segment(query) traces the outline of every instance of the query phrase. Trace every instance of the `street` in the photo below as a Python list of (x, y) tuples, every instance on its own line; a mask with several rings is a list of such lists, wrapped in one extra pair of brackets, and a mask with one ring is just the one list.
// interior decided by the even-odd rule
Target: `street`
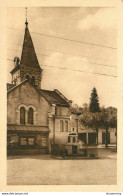
[(7, 170), (8, 175), (7, 184), (10, 185), (113, 185), (117, 183), (116, 172), (117, 174), (117, 165), (116, 154), (109, 154), (108, 158), (85, 160), (59, 160), (53, 159), (48, 155), (25, 156), (9, 156), (8, 159), (8, 168), (7, 166), (8, 172)]

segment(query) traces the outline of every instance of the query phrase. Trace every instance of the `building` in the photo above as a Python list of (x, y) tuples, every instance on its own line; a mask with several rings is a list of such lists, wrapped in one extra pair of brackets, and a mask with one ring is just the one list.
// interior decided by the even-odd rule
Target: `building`
[[(82, 127), (83, 126), (79, 124), (78, 132), (78, 136), (79, 140), (83, 141), (85, 144), (90, 145), (95, 145), (97, 142), (96, 134), (96, 130), (94, 129)], [(109, 128), (108, 133), (108, 144), (115, 145), (116, 145), (116, 138), (117, 140), (116, 133), (116, 129), (114, 128)], [(105, 147), (106, 137), (106, 130), (104, 129), (100, 129), (99, 127), (98, 134), (98, 145), (101, 146), (101, 145), (103, 146), (104, 145)]]
[[(78, 134), (78, 138), (86, 144), (93, 145), (91, 144), (96, 143), (96, 132), (93, 131), (95, 130), (82, 128), (78, 120), (78, 116), (80, 113), (75, 112), (71, 105), (72, 101), (68, 100), (65, 96), (56, 89), (52, 91), (43, 89), (42, 90), (41, 85), (42, 73), (43, 71), (39, 64), (36, 54), (31, 36), (28, 27), (28, 22), (26, 21), (26, 25), (24, 38), (21, 58), (20, 60), (17, 56), (14, 60), (14, 67), (11, 72), (12, 78), (12, 83), (7, 85), (7, 142), (8, 154), (45, 154), (51, 152), (51, 144), (68, 144), (69, 134), (73, 133)], [(98, 144), (104, 144), (105, 140), (105, 130), (99, 130), (98, 139)], [(110, 129), (110, 143), (116, 143), (116, 131)]]
[(41, 154), (50, 152), (51, 148), (51, 144), (61, 143), (67, 143), (68, 135), (71, 130), (75, 131), (75, 126), (77, 117), (76, 113), (71, 115), (74, 116), (75, 123), (70, 123), (71, 110), (70, 112), (71, 102), (67, 98), (56, 89), (52, 91), (48, 90), (41, 89), (42, 69), (39, 64), (31, 37), (28, 27), (28, 22), (26, 21), (26, 25), (23, 45), (21, 59), (17, 57), (14, 60), (15, 66), (11, 72), (12, 78), (12, 83), (7, 85), (7, 138), (8, 154), (35, 154), (39, 153)]

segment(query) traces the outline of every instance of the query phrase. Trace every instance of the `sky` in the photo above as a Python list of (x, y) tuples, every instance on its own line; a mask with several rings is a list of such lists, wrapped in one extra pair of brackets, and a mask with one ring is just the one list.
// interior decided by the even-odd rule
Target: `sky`
[[(68, 99), (81, 106), (85, 103), (90, 103), (90, 95), (93, 87), (96, 87), (99, 98), (100, 106), (112, 106), (117, 107), (117, 78), (115, 77), (117, 74), (117, 26), (116, 13), (114, 8), (105, 8), (97, 7), (99, 8), (77, 7), (37, 7), (33, 8), (28, 8), (27, 15), (29, 25), (28, 26), (34, 45), (40, 66), (43, 70), (43, 75), (41, 83), (42, 89), (52, 90), (57, 89), (67, 97)], [(8, 75), (7, 82), (11, 83), (11, 76), (10, 71), (14, 68), (14, 63), (9, 60), (13, 60), (15, 56), (21, 57), (22, 47), (24, 36), (25, 23), (26, 13), (25, 8), (8, 8), (7, 13), (7, 60), (8, 67), (7, 69)], [(55, 38), (55, 37), (60, 37), (65, 39)], [(105, 75), (99, 75), (101, 74), (107, 74)], [(105, 76), (110, 75), (112, 76)]]

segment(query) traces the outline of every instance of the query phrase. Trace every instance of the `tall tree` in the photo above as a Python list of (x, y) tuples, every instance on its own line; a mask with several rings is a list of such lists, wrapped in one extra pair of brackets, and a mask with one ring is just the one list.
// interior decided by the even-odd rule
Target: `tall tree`
[(92, 116), (93, 120), (93, 126), (96, 130), (96, 141), (98, 146), (98, 135), (99, 121), (99, 114), (98, 114), (100, 111), (99, 100), (96, 88), (94, 87), (92, 90), (92, 91), (90, 99), (89, 111), (91, 112), (93, 117)]
[(90, 99), (90, 103), (89, 108), (90, 112), (94, 113), (99, 112), (100, 112), (99, 101), (99, 100), (96, 88), (94, 87), (92, 90), (91, 96)]

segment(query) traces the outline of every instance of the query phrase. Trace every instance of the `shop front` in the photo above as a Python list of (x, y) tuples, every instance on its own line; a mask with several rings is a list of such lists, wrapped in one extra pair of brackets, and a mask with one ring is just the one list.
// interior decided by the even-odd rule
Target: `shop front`
[(7, 154), (10, 155), (15, 155), (22, 154), (20, 155), (27, 154), (45, 154), (49, 152), (49, 131), (48, 127), (36, 126), (15, 125), (8, 125), (7, 128)]

